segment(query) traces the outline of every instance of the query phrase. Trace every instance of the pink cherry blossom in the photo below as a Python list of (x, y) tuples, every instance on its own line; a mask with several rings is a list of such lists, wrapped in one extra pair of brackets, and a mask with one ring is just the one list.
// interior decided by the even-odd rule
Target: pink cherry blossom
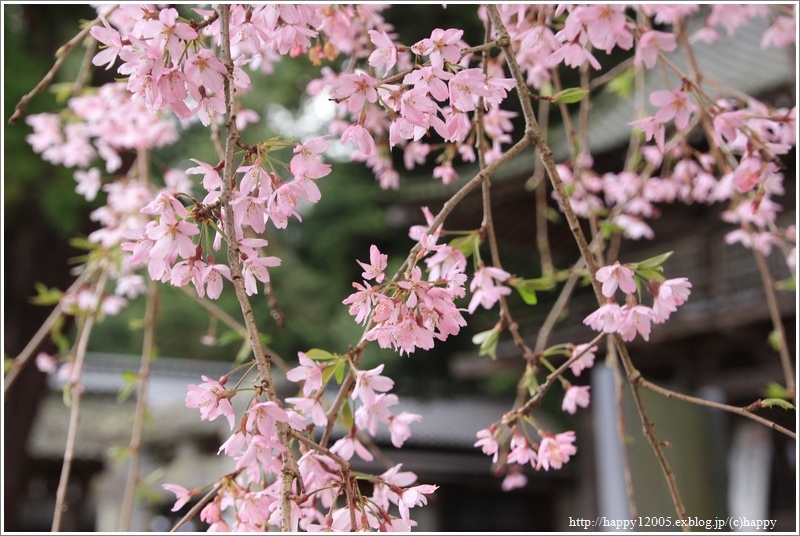
[(379, 422), (383, 422), (388, 423), (392, 416), (389, 407), (393, 406), (399, 403), (399, 399), (396, 395), (389, 393), (379, 393), (373, 398), (370, 403), (362, 405), (355, 413), (355, 422), (359, 429), (366, 430), (374, 437), (377, 432), (377, 426)]
[(38, 370), (46, 374), (52, 374), (57, 371), (58, 365), (58, 361), (56, 357), (48, 354), (44, 352), (39, 352), (35, 359), (35, 363)]
[(376, 80), (370, 76), (364, 73), (347, 73), (339, 76), (334, 82), (332, 90), (332, 96), (346, 103), (348, 111), (352, 114), (360, 114), (366, 103), (374, 103), (377, 99), (377, 92), (375, 88)]
[(203, 86), (209, 91), (214, 92), (222, 92), (223, 88), (223, 77), (227, 74), (227, 70), (224, 65), (209, 49), (202, 48), (195, 53), (190, 53), (184, 63), (184, 72), (192, 86), (198, 87)]
[(618, 328), (622, 314), (620, 306), (614, 302), (610, 302), (601, 306), (595, 311), (586, 317), (583, 321), (584, 324), (589, 326), (596, 331), (601, 331), (605, 333), (615, 333)]
[(375, 151), (375, 143), (369, 131), (362, 124), (352, 124), (345, 129), (340, 138), (341, 143), (346, 143), (349, 141), (354, 141), (361, 156), (366, 157), (372, 155)]
[(111, 27), (105, 19), (102, 19), (103, 26), (93, 26), (90, 30), (90, 34), (99, 42), (103, 45), (102, 49), (92, 59), (92, 63), (97, 66), (106, 65), (106, 70), (110, 69), (116, 62), (119, 53), (123, 46), (121, 37), (118, 31)]
[(411, 435), (410, 424), (419, 421), (423, 418), (421, 415), (403, 411), (397, 415), (390, 417), (389, 428), (391, 440), (392, 444), (397, 448), (401, 448), (403, 445)]
[(648, 69), (652, 69), (657, 61), (659, 52), (669, 52), (673, 51), (678, 47), (674, 33), (663, 32), (654, 30), (648, 30), (642, 34), (639, 40), (634, 60), (634, 65), (639, 65), (644, 64)]
[(510, 443), (510, 452), (507, 458), (508, 463), (513, 463), (521, 465), (525, 465), (529, 463), (535, 467), (537, 460), (537, 453), (533, 448), (527, 437), (517, 429), (514, 429)]
[(572, 351), (571, 357), (578, 355), (580, 356), (570, 364), (570, 369), (577, 378), (583, 370), (590, 368), (593, 366), (595, 358), (595, 353), (598, 349), (597, 346), (591, 346), (588, 344), (579, 344), (574, 347)]
[(633, 340), (638, 332), (645, 341), (649, 340), (649, 336), (651, 329), (651, 323), (655, 317), (652, 309), (643, 305), (625, 305), (620, 309), (619, 323), (616, 330), (624, 341), (629, 342)]
[(303, 352), (298, 352), (299, 365), (286, 372), (286, 377), (289, 381), (296, 382), (303, 381), (303, 395), (307, 397), (322, 387), (322, 369), (317, 362), (311, 359)]
[(589, 386), (572, 386), (567, 389), (562, 402), (562, 410), (570, 414), (575, 414), (577, 407), (587, 408), (589, 406), (590, 402)]
[(321, 154), (328, 149), (329, 144), (328, 141), (321, 137), (316, 137), (296, 146), (293, 151), (294, 155), (289, 164), (290, 171), (296, 176), (300, 176), (312, 179), (317, 179), (325, 176), (329, 174), (332, 167), (328, 164), (323, 164), (321, 158)]
[(659, 324), (664, 322), (669, 318), (670, 314), (676, 311), (678, 307), (684, 304), (688, 299), (690, 294), (692, 285), (686, 277), (666, 280), (660, 283), (656, 282), (657, 292), (653, 305), (653, 322)]
[(217, 381), (211, 379), (204, 375), (200, 377), (205, 381), (198, 386), (193, 384), (188, 386), (188, 390), (186, 398), (186, 408), (199, 408), (201, 413), (201, 420), (207, 420), (212, 421), (221, 415), (227, 418), (232, 430), (234, 425), (234, 411), (229, 399), (232, 394), (224, 388), (223, 384)]
[(470, 290), (474, 293), (468, 306), (468, 310), (471, 315), (480, 303), (485, 309), (491, 309), (498, 300), (503, 296), (511, 294), (511, 288), (501, 285), (497, 285), (496, 282), (503, 282), (510, 278), (510, 274), (502, 269), (491, 267), (482, 267), (475, 272), (474, 277), (470, 285)]
[(266, 437), (271, 437), (275, 436), (277, 432), (276, 427), (276, 422), (288, 422), (288, 412), (272, 401), (257, 403), (247, 410), (247, 428)]
[(376, 47), (369, 57), (368, 64), (374, 67), (384, 67), (384, 72), (390, 71), (397, 61), (397, 49), (392, 40), (385, 32), (380, 32), (376, 30), (368, 30), (370, 40)]
[(370, 370), (359, 370), (356, 374), (356, 383), (351, 395), (352, 399), (360, 398), (363, 404), (368, 406), (375, 402), (376, 396), (376, 392), (386, 392), (391, 390), (394, 385), (394, 381), (388, 377), (380, 375), (384, 368), (382, 364)]
[(504, 491), (510, 491), (514, 489), (522, 488), (527, 485), (528, 479), (517, 465), (513, 465), (509, 467), (509, 471), (504, 478), (501, 484), (501, 489)]
[(432, 66), (442, 68), (444, 67), (445, 62), (452, 63), (458, 63), (461, 57), (461, 48), (460, 41), (463, 34), (463, 30), (455, 29), (450, 29), (444, 30), (437, 28), (431, 34), (430, 38), (423, 39), (410, 48), (416, 54), (429, 56)]
[(573, 444), (576, 438), (573, 430), (555, 435), (548, 434), (542, 440), (539, 447), (537, 469), (543, 466), (546, 471), (550, 468), (559, 469), (577, 452), (577, 448)]
[(242, 274), (245, 284), (245, 288), (248, 295), (252, 295), (256, 293), (257, 289), (256, 279), (264, 283), (268, 283), (270, 279), (267, 268), (279, 266), (282, 261), (277, 257), (271, 256), (269, 257), (250, 257), (244, 261), (242, 269)]
[(162, 484), (164, 489), (175, 494), (177, 499), (171, 510), (173, 512), (177, 512), (191, 499), (195, 492), (179, 485), (171, 484)]
[(657, 121), (664, 123), (674, 118), (675, 127), (682, 130), (686, 128), (690, 120), (692, 114), (697, 110), (697, 106), (692, 102), (690, 96), (679, 88), (672, 90), (661, 90), (655, 91), (650, 94), (650, 102), (659, 109), (654, 116)]
[(360, 266), (364, 269), (362, 276), (365, 280), (375, 279), (376, 283), (381, 283), (385, 277), (384, 270), (386, 269), (388, 256), (385, 254), (380, 253), (376, 245), (372, 244), (370, 248), (370, 264), (368, 265), (360, 261), (357, 261)]
[(637, 288), (635, 283), (633, 271), (629, 268), (616, 261), (614, 265), (606, 266), (599, 268), (596, 273), (595, 278), (598, 282), (602, 283), (602, 291), (603, 295), (609, 298), (613, 297), (618, 287), (625, 293), (635, 293)]
[(373, 460), (373, 455), (352, 433), (336, 441), (330, 448), (331, 452), (340, 456), (346, 460), (350, 460), (355, 453), (363, 460), (368, 462)]
[(486, 77), (482, 70), (477, 68), (460, 70), (448, 83), (449, 91), (449, 101), (451, 106), (456, 110), (462, 112), (474, 111), (476, 105), (477, 97), (488, 97), (492, 96), (492, 92), (487, 86), (486, 81)]
[(479, 430), (477, 433), (478, 441), (473, 445), (476, 447), (481, 447), (483, 453), (487, 455), (493, 455), (493, 463), (497, 462), (499, 451), (499, 446), (495, 435), (495, 431), (492, 428)]
[(634, 126), (640, 129), (644, 132), (646, 141), (654, 140), (660, 152), (663, 153), (665, 144), (665, 130), (664, 123), (656, 119), (656, 116), (648, 116), (641, 119), (628, 122), (629, 125)]

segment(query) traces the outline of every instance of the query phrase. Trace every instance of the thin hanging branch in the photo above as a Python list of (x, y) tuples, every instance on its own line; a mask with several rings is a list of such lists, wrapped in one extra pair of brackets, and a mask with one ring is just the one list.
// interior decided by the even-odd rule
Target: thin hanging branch
[(69, 426), (62, 467), (59, 483), (56, 494), (56, 500), (51, 531), (60, 532), (62, 516), (67, 507), (66, 496), (74, 453), (80, 416), (82, 388), (80, 381), (87, 348), (91, 333), (101, 306), (101, 301), (109, 275), (106, 267), (100, 267), (100, 274), (96, 283), (92, 297), (92, 307), (87, 313), (76, 342), (75, 357), (72, 374), (69, 384), (64, 388), (69, 390), (71, 399)]
[[(33, 97), (51, 84), (65, 61), (76, 45), (82, 41), (89, 33), (92, 27), (102, 22), (103, 17), (99, 17), (89, 23), (77, 34), (66, 43), (60, 47), (56, 53), (56, 60), (50, 69), (40, 81), (32, 90), (22, 97), (16, 106), (14, 112), (8, 120), (8, 124), (14, 125), (25, 112), (28, 104)], [(118, 7), (115, 5), (105, 14), (107, 16)]]
[(129, 461), (128, 474), (120, 512), (119, 531), (125, 532), (130, 530), (130, 523), (134, 506), (135, 493), (139, 483), (140, 464), (149, 386), (150, 370), (155, 342), (155, 318), (158, 305), (158, 288), (155, 281), (149, 279), (147, 294), (146, 309), (144, 319), (144, 332), (138, 380), (138, 385), (131, 440), (128, 447)]
[[(33, 355), (35, 351), (49, 334), (52, 328), (59, 318), (64, 314), (60, 306), (56, 305), (33, 337), (18, 356), (14, 359), (12, 365), (4, 379), (4, 398), (8, 393), (9, 389), (16, 379), (18, 375)], [(91, 271), (87, 270), (80, 274), (76, 279), (63, 294), (69, 294), (74, 292), (82, 286), (83, 286), (87, 279)]]

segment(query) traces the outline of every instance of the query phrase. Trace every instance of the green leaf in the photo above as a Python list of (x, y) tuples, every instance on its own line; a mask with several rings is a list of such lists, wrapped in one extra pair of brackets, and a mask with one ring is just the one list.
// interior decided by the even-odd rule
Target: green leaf
[(770, 382), (772, 383), (768, 384), (764, 392), (767, 398), (772, 398), (788, 399), (790, 398), (788, 390), (783, 386), (775, 382)]
[(98, 248), (100, 244), (90, 241), (86, 238), (82, 237), (74, 237), (69, 240), (69, 244), (73, 247), (77, 249), (88, 251), (92, 251)]
[(554, 102), (561, 102), (566, 104), (577, 103), (587, 96), (589, 93), (589, 89), (580, 88), (574, 87), (576, 88), (566, 88), (554, 94), (550, 99)]
[(343, 381), (346, 367), (346, 361), (341, 361), (335, 368), (334, 374), (337, 384), (341, 385)]
[(251, 346), (249, 340), (244, 340), (234, 360), (234, 363), (242, 363), (250, 357), (251, 353)]
[(56, 100), (58, 104), (64, 104), (71, 95), (72, 97), (74, 84), (70, 82), (59, 83), (51, 84), (50, 90), (55, 96)]
[(670, 251), (663, 254), (653, 257), (647, 259), (630, 265), (631, 269), (640, 269), (644, 270), (649, 269), (656, 269), (661, 272), (663, 263), (671, 257), (674, 253), (674, 251)]
[(217, 340), (217, 346), (224, 346), (231, 343), (240, 341), (244, 338), (242, 334), (238, 332), (232, 330), (228, 330), (220, 335)]
[(479, 345), (479, 355), (489, 355), (494, 361), (496, 358), (496, 351), (500, 333), (500, 325), (498, 324), (493, 329), (479, 333), (472, 337), (472, 341), (474, 344)]
[(536, 294), (533, 290), (530, 290), (522, 286), (516, 287), (518, 292), (526, 304), (531, 305), (537, 305), (538, 301)]
[(531, 397), (535, 396), (538, 391), (540, 386), (536, 375), (533, 371), (533, 369), (528, 369), (525, 373), (525, 383), (527, 386), (529, 394)]
[(794, 410), (795, 408), (793, 404), (786, 400), (778, 398), (769, 398), (761, 401), (761, 407), (770, 407), (777, 406), (782, 408), (785, 410)]
[(51, 327), (50, 332), (51, 338), (58, 348), (60, 354), (67, 354), (70, 347), (70, 343), (69, 339), (62, 331), (64, 323), (64, 316), (59, 316)]
[(654, 279), (661, 281), (665, 280), (664, 276), (660, 272), (660, 270), (648, 269), (642, 270), (638, 269), (634, 271), (639, 275), (639, 276), (648, 281)]
[(555, 281), (553, 276), (544, 276), (532, 279), (514, 278), (510, 279), (508, 283), (516, 288), (526, 304), (532, 305), (536, 305), (538, 301), (536, 295), (536, 291), (546, 291), (555, 288)]
[(122, 378), (123, 384), (120, 388), (117, 398), (117, 403), (123, 403), (128, 400), (137, 388), (140, 382), (140, 378), (138, 374), (132, 371), (127, 370), (122, 372)]
[(344, 378), (344, 374), (347, 368), (347, 361), (340, 358), (337, 362), (326, 367), (323, 371), (322, 375), (323, 383), (327, 383), (333, 375), (337, 382), (340, 386)]
[(609, 81), (606, 87), (607, 91), (617, 95), (622, 100), (628, 99), (634, 86), (635, 74), (634, 69), (626, 69)]
[(769, 334), (768, 339), (768, 343), (772, 349), (776, 351), (780, 351), (783, 345), (783, 340), (781, 334), (776, 330), (772, 330)]
[(121, 466), (128, 459), (130, 455), (130, 451), (129, 447), (117, 446), (112, 446), (107, 449), (107, 456), (117, 464), (117, 466)]
[(561, 222), (562, 216), (560, 212), (556, 209), (552, 207), (548, 207), (545, 212), (545, 216), (548, 221), (552, 223), (557, 224)]
[(336, 359), (336, 355), (324, 350), (316, 348), (313, 348), (305, 352), (306, 356), (315, 361)]
[(41, 305), (48, 306), (58, 304), (63, 295), (63, 292), (55, 288), (50, 289), (45, 285), (37, 281), (34, 285), (37, 295), (29, 299), (30, 302), (36, 305)]
[(473, 232), (466, 235), (457, 237), (450, 241), (449, 245), (459, 250), (466, 257), (470, 257), (473, 253), (477, 245), (479, 245), (479, 239), (478, 234)]
[(345, 428), (350, 429), (354, 424), (354, 419), (351, 405), (349, 400), (343, 404), (342, 409), (339, 416), (340, 421)]
[(788, 278), (780, 281), (775, 282), (775, 288), (780, 291), (788, 291), (792, 292), (796, 291), (796, 279), (793, 275)]

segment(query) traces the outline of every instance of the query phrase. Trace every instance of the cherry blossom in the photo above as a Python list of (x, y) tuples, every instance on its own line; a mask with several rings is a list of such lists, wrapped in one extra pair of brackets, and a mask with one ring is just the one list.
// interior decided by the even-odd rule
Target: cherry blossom
[(500, 298), (511, 293), (511, 289), (502, 285), (496, 285), (496, 281), (502, 283), (510, 278), (510, 274), (502, 269), (491, 267), (482, 267), (476, 271), (470, 286), (473, 296), (468, 306), (468, 310), (471, 314), (477, 309), (478, 303), (487, 309), (491, 309)]
[(227, 418), (231, 428), (233, 430), (235, 414), (229, 399), (232, 394), (224, 388), (223, 383), (209, 378), (203, 374), (202, 378), (204, 382), (199, 385), (192, 384), (188, 386), (188, 390), (186, 398), (186, 407), (191, 408), (199, 408), (201, 413), (201, 420), (214, 420), (221, 415)]
[(589, 386), (572, 386), (567, 389), (562, 402), (562, 410), (570, 414), (575, 414), (577, 407), (587, 408), (590, 402)]
[(545, 434), (539, 446), (537, 468), (542, 467), (547, 471), (551, 468), (556, 469), (560, 469), (564, 463), (567, 463), (571, 457), (578, 451), (574, 444), (576, 437), (574, 431), (569, 431), (554, 435), (550, 434)]
[(655, 114), (655, 120), (663, 123), (674, 119), (675, 126), (679, 129), (685, 129), (690, 121), (691, 115), (697, 111), (697, 107), (691, 100), (688, 94), (679, 88), (671, 90), (660, 90), (652, 92), (649, 99), (651, 103), (659, 109)]
[(618, 287), (625, 293), (632, 293), (636, 292), (636, 285), (634, 279), (634, 272), (627, 267), (616, 262), (614, 265), (601, 267), (597, 271), (595, 277), (598, 282), (602, 283), (602, 291), (603, 295), (609, 298), (613, 297)]

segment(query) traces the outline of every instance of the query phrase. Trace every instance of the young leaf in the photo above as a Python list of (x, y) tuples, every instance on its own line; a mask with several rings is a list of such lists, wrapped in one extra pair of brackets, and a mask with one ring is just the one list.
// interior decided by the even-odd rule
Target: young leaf
[(768, 338), (768, 342), (771, 348), (776, 351), (780, 351), (783, 344), (782, 338), (780, 333), (776, 330), (772, 330), (769, 334)]
[(626, 69), (609, 81), (606, 87), (607, 91), (614, 93), (621, 99), (626, 100), (630, 95), (632, 90), (635, 77), (635, 73), (633, 69)]
[(794, 292), (796, 289), (796, 280), (794, 276), (791, 276), (786, 279), (779, 281), (775, 282), (775, 288), (780, 291), (787, 291)]
[(767, 398), (773, 398), (788, 399), (790, 398), (788, 390), (783, 386), (775, 382), (770, 382), (767, 386), (764, 392)]
[(663, 254), (653, 257), (647, 259), (638, 263), (633, 263), (630, 267), (635, 270), (640, 269), (640, 270), (655, 269), (661, 271), (663, 263), (671, 257), (674, 253), (674, 251), (670, 251)]
[(477, 233), (470, 233), (464, 236), (460, 236), (450, 241), (449, 245), (457, 249), (467, 257), (471, 256), (475, 249), (476, 243), (479, 239)]
[(489, 355), (494, 361), (496, 358), (496, 352), (500, 331), (500, 326), (496, 325), (493, 329), (476, 334), (472, 339), (472, 343), (479, 345), (479, 355)]
[(313, 348), (305, 352), (306, 356), (315, 361), (335, 359), (337, 356), (327, 351), (317, 348)]
[(234, 360), (236, 364), (242, 363), (250, 356), (251, 352), (251, 346), (249, 340), (245, 339), (242, 343), (242, 345)]
[(795, 408), (793, 404), (786, 400), (778, 398), (769, 398), (761, 401), (761, 407), (770, 407), (777, 406), (782, 408), (785, 410), (794, 410)]
[(55, 288), (51, 289), (39, 282), (34, 283), (37, 295), (29, 299), (30, 302), (36, 305), (41, 305), (48, 306), (57, 304), (61, 299), (63, 295), (63, 292)]
[(343, 404), (339, 419), (342, 424), (345, 428), (349, 430), (354, 424), (354, 419), (353, 415), (352, 408), (348, 400), (347, 402)]
[(224, 346), (233, 342), (237, 342), (242, 340), (243, 336), (242, 334), (232, 330), (228, 330), (220, 335), (217, 340), (217, 346)]
[(566, 88), (552, 95), (551, 100), (554, 102), (559, 102), (567, 104), (576, 103), (580, 101), (588, 95), (589, 91), (588, 89), (580, 88), (574, 87), (576, 88)]
[(120, 389), (117, 398), (117, 403), (123, 403), (128, 400), (136, 389), (140, 381), (139, 375), (132, 371), (127, 370), (122, 372), (122, 378), (123, 384)]
[(536, 305), (538, 302), (536, 294), (533, 290), (529, 290), (529, 289), (523, 286), (517, 286), (516, 288), (518, 292), (527, 305)]

